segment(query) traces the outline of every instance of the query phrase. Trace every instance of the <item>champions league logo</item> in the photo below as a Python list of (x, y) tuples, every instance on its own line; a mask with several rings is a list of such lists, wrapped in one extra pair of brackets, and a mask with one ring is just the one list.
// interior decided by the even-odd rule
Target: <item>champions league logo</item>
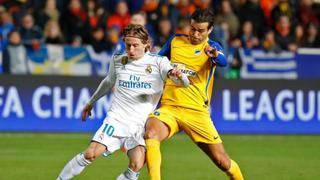
[(152, 73), (152, 69), (150, 64), (146, 67), (145, 71), (147, 74), (151, 74)]

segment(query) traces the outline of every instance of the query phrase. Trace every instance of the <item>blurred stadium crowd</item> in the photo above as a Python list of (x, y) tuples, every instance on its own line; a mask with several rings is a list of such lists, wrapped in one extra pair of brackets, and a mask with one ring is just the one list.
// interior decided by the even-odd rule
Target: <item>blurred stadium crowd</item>
[[(214, 30), (210, 37), (220, 43), (228, 55), (230, 49), (236, 49), (232, 51), (236, 58), (238, 48), (257, 48), (278, 53), (284, 50), (294, 52), (301, 47), (320, 47), (320, 34), (319, 30), (320, 20), (320, 0), (192, 0), (92, 0), (0, 0), (0, 24), (1, 46), (3, 50), (3, 59), (5, 63), (7, 59), (21, 58), (27, 50), (37, 50), (44, 44), (66, 44), (76, 47), (90, 44), (97, 53), (105, 51), (114, 52), (121, 49), (121, 31), (128, 23), (137, 23), (145, 25), (149, 31), (155, 52), (159, 50), (173, 33), (188, 33), (188, 16), (197, 8), (212, 8), (216, 14)], [(241, 68), (241, 61), (232, 61), (232, 67)], [(18, 67), (23, 70), (23, 64), (16, 62)], [(7, 67), (4, 62), (3, 68)]]

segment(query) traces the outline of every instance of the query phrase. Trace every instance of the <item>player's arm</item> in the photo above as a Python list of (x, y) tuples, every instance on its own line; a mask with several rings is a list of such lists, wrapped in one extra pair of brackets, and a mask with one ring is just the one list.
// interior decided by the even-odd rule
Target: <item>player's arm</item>
[(169, 70), (167, 74), (167, 75), (175, 84), (179, 85), (183, 85), (184, 87), (188, 87), (190, 83), (189, 80), (186, 75), (182, 73), (179, 69), (174, 68), (174, 69)]
[(111, 61), (109, 68), (109, 72), (107, 76), (101, 81), (98, 87), (94, 93), (91, 97), (89, 101), (84, 108), (82, 112), (82, 121), (85, 121), (87, 117), (87, 116), (91, 116), (91, 111), (94, 104), (97, 101), (108, 92), (111, 90), (115, 83), (116, 77), (114, 67), (114, 60)]
[(168, 58), (166, 57), (161, 57), (159, 61), (158, 60), (160, 69), (161, 76), (164, 82), (167, 78), (171, 79), (175, 84), (179, 85), (183, 85), (184, 87), (188, 87), (190, 83), (186, 75), (184, 74), (178, 69), (172, 67)]
[(204, 51), (213, 63), (219, 66), (221, 66), (223, 67), (227, 65), (227, 61), (225, 55), (223, 53), (222, 48), (219, 44), (209, 41), (209, 45), (205, 47)]

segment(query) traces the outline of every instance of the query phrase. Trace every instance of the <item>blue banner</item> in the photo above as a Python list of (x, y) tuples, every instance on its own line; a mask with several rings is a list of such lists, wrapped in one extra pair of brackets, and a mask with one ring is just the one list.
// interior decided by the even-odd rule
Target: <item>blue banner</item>
[(4, 73), (3, 72), (3, 49), (2, 45), (3, 43), (1, 39), (0, 40), (0, 74)]
[(297, 62), (298, 77), (301, 79), (320, 79), (320, 73), (319, 69), (320, 65), (320, 49), (318, 48), (310, 49), (312, 48), (300, 48), (296, 56)]
[(100, 82), (101, 78), (95, 78), (83, 77), (79, 78), (71, 77), (34, 76), (12, 76), (2, 75), (0, 78), (0, 131), (20, 131), (43, 132), (82, 132), (95, 131), (100, 125), (105, 117), (111, 99), (110, 94), (100, 99), (95, 106), (91, 117), (85, 122), (81, 122), (81, 113), (82, 109)]
[[(245, 80), (228, 80), (216, 79), (213, 96), (211, 103), (211, 116), (216, 127), (220, 133), (226, 133), (287, 134), (320, 134), (320, 83), (316, 80)], [(112, 94), (109, 94), (98, 101), (94, 107), (93, 117), (84, 122), (81, 121), (81, 115), (82, 109), (98, 85), (102, 78), (92, 77), (16, 76), (1, 75), (0, 78), (0, 131), (19, 131), (42, 132), (93, 132), (100, 126), (104, 118), (111, 102)]]
[(320, 134), (320, 81), (284, 80), (217, 80), (215, 84), (214, 94), (212, 102), (212, 119), (218, 130), (222, 133), (252, 133), (275, 134)]

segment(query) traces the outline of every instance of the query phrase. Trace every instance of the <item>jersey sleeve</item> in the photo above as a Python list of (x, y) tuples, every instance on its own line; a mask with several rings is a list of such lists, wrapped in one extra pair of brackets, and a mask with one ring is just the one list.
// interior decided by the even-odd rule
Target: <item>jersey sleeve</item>
[(208, 42), (210, 46), (216, 48), (218, 52), (218, 57), (214, 58), (210, 58), (211, 61), (215, 64), (219, 66), (222, 66), (223, 67), (227, 65), (227, 61), (225, 55), (224, 55), (222, 47), (217, 43), (211, 40), (208, 41)]
[(172, 67), (168, 58), (164, 56), (164, 57), (159, 58), (158, 62), (159, 66), (160, 74), (163, 81), (165, 81), (167, 78), (168, 71), (169, 71), (174, 68)]
[(98, 87), (94, 93), (91, 97), (88, 103), (88, 104), (92, 105), (109, 91), (110, 91), (113, 86), (114, 86), (116, 78), (114, 62), (114, 57), (109, 67), (109, 72), (107, 76), (101, 81)]
[(175, 36), (174, 34), (173, 36), (169, 38), (169, 39), (161, 49), (158, 54), (162, 56), (167, 56), (165, 57), (170, 58), (171, 52), (171, 43), (173, 39)]

